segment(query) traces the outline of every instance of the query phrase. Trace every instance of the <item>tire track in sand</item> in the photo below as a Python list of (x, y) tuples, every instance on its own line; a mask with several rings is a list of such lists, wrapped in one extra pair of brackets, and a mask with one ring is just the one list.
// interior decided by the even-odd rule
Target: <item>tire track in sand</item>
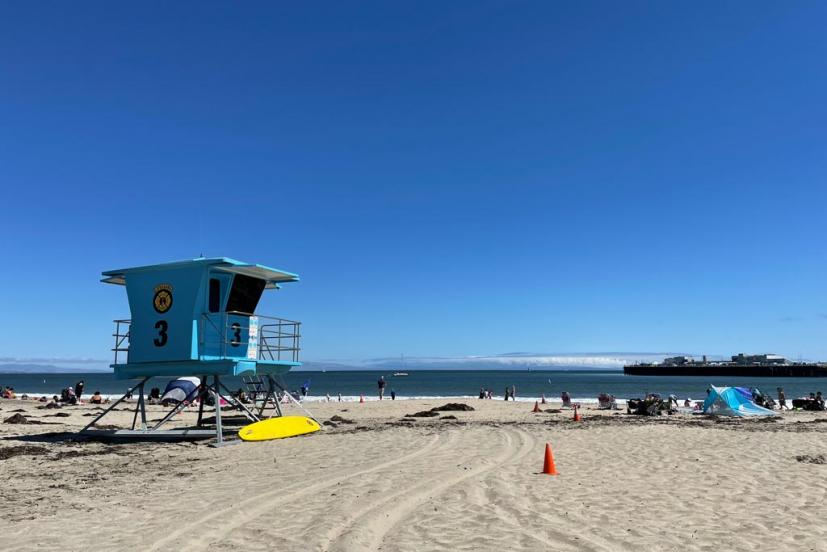
[[(344, 476), (332, 476), (308, 485), (302, 482), (269, 490), (233, 503), (229, 506), (212, 511), (208, 514), (167, 533), (160, 539), (151, 544), (148, 550), (155, 552), (174, 543), (182, 537), (191, 533), (198, 533), (197, 548), (202, 549), (205, 543), (215, 542), (239, 527), (270, 511), (274, 505), (298, 499), (350, 479), (373, 473), (416, 458), (432, 451), (442, 439), (442, 434), (437, 434), (427, 444), (415, 451), (389, 461), (380, 463)], [(190, 549), (186, 545), (182, 549)]]
[[(607, 547), (596, 542), (591, 538), (583, 538), (575, 539), (571, 532), (556, 529), (543, 525), (541, 530), (546, 536), (556, 540), (551, 541), (547, 538), (541, 538), (534, 534), (527, 532), (527, 528), (520, 520), (520, 515), (525, 515), (525, 511), (511, 505), (506, 501), (495, 501), (491, 500), (488, 508), (497, 518), (497, 523), (504, 523), (520, 530), (522, 535), (543, 542), (552, 550), (561, 550), (561, 546), (566, 550), (598, 552), (610, 551), (615, 550), (611, 547)], [(524, 444), (522, 452), (517, 459), (521, 460), (535, 449), (537, 440), (528, 432), (521, 430), (519, 432)], [(559, 521), (540, 513), (535, 510), (530, 510), (530, 516), (537, 517), (550, 521)], [(520, 470), (520, 465), (515, 467)]]
[[(507, 463), (525, 456), (534, 445), (531, 439), (525, 440), (519, 450), (513, 447), (513, 434), (521, 432), (510, 429), (500, 429), (499, 433), (504, 437), (505, 443), (503, 447), (506, 452), (496, 457), (491, 464), (481, 469), (473, 469), (458, 475), (447, 475), (444, 470), (436, 476), (390, 495), (355, 513), (350, 522), (342, 528), (328, 535), (328, 543), (322, 546), (323, 550), (333, 551), (344, 550), (377, 550), (387, 534), (394, 530), (410, 513), (451, 488), (471, 478), (477, 478)], [(378, 530), (370, 528), (370, 522), (381, 519), (382, 528)], [(364, 533), (368, 534), (367, 542), (351, 542)], [(549, 547), (553, 544), (535, 536), (533, 540), (539, 540)], [(393, 504), (388, 508), (389, 502)]]
[[(559, 547), (561, 542), (576, 550), (586, 550), (594, 552), (616, 552), (621, 550), (625, 552), (631, 552), (635, 549), (628, 544), (619, 540), (611, 540), (593, 533), (583, 533), (575, 530), (556, 529), (544, 524), (541, 529), (560, 541), (555, 543), (555, 547)], [(509, 508), (507, 502), (492, 502), (491, 505), (493, 509), (499, 512), (499, 521), (518, 527), (524, 527), (519, 521), (519, 516), (522, 512), (513, 507)], [(530, 514), (559, 528), (561, 522), (573, 523), (576, 528), (584, 527), (586, 523), (576, 523), (577, 518), (569, 516), (557, 516), (533, 510)], [(536, 440), (529, 432), (522, 432), (531, 442), (531, 450), (535, 446)]]

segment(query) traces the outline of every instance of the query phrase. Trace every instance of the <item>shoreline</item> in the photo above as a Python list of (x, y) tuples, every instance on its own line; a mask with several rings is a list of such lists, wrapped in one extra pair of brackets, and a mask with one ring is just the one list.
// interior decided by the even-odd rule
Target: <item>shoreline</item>
[[(395, 401), (456, 400), (490, 402), (494, 401), (505, 402), (503, 396), (495, 396), (491, 399), (480, 399), (476, 396), (466, 395), (425, 395), (407, 396), (397, 395)], [(361, 396), (355, 395), (342, 396), (342, 400), (338, 401), (336, 396), (331, 396), (329, 401), (325, 396), (307, 395), (302, 402), (310, 403), (359, 403)], [(41, 398), (51, 399), (55, 394), (37, 393), (30, 393), (15, 390), (16, 395), (15, 399), (0, 399), (0, 406), (3, 401), (16, 400), (36, 402)], [(592, 405), (598, 405), (598, 398), (584, 398), (572, 397), (571, 402)], [(514, 400), (510, 399), (506, 402), (530, 403), (541, 401), (541, 397), (518, 397)], [(387, 395), (382, 401), (376, 396), (363, 396), (365, 402), (394, 402)], [(101, 397), (110, 401), (117, 400), (123, 394), (107, 394), (101, 393)], [(546, 404), (562, 404), (562, 399), (545, 397)], [(619, 405), (625, 405), (628, 398), (614, 397)], [(91, 395), (84, 392), (83, 397), (84, 404), (88, 404), (88, 400)], [(137, 402), (134, 397), (123, 401), (130, 404)], [(23, 399), (22, 395), (26, 395), (29, 399)]]

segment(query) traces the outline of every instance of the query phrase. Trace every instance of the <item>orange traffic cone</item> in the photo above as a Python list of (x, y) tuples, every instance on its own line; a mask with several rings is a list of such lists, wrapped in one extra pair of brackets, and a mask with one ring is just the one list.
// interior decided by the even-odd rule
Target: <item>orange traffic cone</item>
[(541, 399), (540, 403), (543, 404), (547, 404), (546, 398), (545, 398), (544, 394), (541, 394)]
[(576, 404), (574, 407), (574, 414), (573, 419), (575, 422), (579, 422), (582, 421), (582, 417), (578, 412), (578, 407)]
[(363, 395), (360, 395), (360, 401), (358, 402), (363, 403), (365, 402), (364, 397)]
[(542, 412), (537, 401), (535, 401), (535, 403), (534, 407), (532, 411), (534, 413), (538, 413)]
[(549, 443), (546, 444), (543, 470), (542, 474), (554, 475), (558, 475), (554, 461), (551, 447)]

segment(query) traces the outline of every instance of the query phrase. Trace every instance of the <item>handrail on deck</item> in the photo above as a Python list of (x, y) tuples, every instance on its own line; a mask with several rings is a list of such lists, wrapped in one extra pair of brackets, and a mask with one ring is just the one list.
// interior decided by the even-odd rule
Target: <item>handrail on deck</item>
[[(221, 313), (202, 313), (201, 320), (201, 329), (199, 341), (199, 355), (203, 354), (209, 332), (214, 332), (213, 336), (218, 338), (221, 348), (221, 356), (227, 356), (227, 346), (238, 346), (238, 342), (228, 338), (233, 329), (242, 330), (249, 336), (251, 328), (250, 324), (243, 325), (230, 320), (230, 316), (250, 319), (254, 317), (258, 322), (257, 326), (258, 348), (256, 360), (287, 360), (298, 363), (300, 350), (300, 330), (301, 322), (265, 315), (253, 314), (237, 311), (228, 311)], [(220, 315), (220, 320), (217, 325), (214, 315)], [(263, 325), (261, 321), (272, 321)]]
[[(129, 347), (128, 343), (130, 335), (130, 331), (131, 319), (117, 319), (113, 321), (116, 325), (115, 331), (112, 335), (115, 340), (113, 349), (111, 349), (114, 353), (114, 364), (118, 364), (118, 356), (119, 352), (128, 353)], [(121, 333), (121, 328), (122, 324), (126, 326), (124, 333)]]
[[(239, 344), (228, 338), (233, 325), (239, 322), (229, 322), (229, 316), (255, 317), (259, 322), (257, 326), (258, 336), (258, 345), (257, 360), (287, 360), (298, 363), (300, 350), (301, 322), (264, 315), (257, 315), (235, 311), (219, 313), (202, 313), (199, 326), (198, 357), (204, 356), (208, 332), (221, 344), (220, 356), (227, 356), (227, 347)], [(126, 353), (128, 359), (131, 319), (115, 319), (114, 341), (114, 364), (119, 364), (119, 354)], [(249, 324), (237, 326), (249, 335), (250, 328)], [(221, 314), (221, 320), (218, 325), (211, 314)], [(261, 325), (262, 320), (270, 322)]]

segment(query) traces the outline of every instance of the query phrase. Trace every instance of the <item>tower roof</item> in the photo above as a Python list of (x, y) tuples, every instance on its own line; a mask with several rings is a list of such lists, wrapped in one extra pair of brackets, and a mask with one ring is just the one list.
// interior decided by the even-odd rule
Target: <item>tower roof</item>
[(112, 270), (103, 272), (101, 282), (119, 285), (125, 285), (127, 275), (131, 273), (148, 272), (194, 266), (208, 266), (227, 272), (248, 276), (267, 281), (266, 289), (277, 289), (279, 283), (299, 281), (299, 276), (292, 273), (258, 264), (245, 263), (234, 259), (223, 257), (206, 258), (202, 257), (196, 259), (176, 261), (165, 263)]

